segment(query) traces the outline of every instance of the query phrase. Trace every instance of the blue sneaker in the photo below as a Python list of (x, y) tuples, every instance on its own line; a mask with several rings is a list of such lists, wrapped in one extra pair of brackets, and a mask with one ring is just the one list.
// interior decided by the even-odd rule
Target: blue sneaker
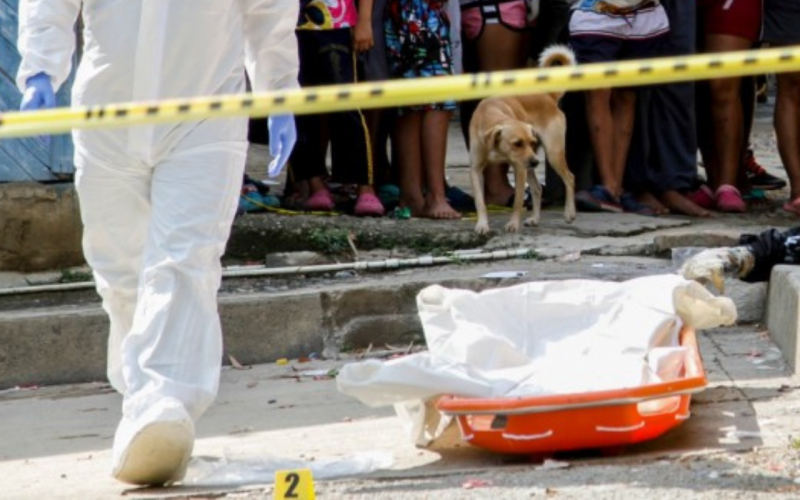
[(276, 197), (268, 194), (264, 195), (260, 194), (257, 190), (247, 191), (243, 189), (239, 199), (239, 211), (248, 213), (264, 211), (268, 208), (276, 208), (281, 206), (280, 200)]

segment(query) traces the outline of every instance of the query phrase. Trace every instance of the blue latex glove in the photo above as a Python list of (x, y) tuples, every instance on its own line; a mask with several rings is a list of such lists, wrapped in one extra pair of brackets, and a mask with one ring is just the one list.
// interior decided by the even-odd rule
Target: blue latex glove
[[(33, 111), (54, 108), (56, 104), (56, 99), (50, 76), (44, 73), (39, 73), (26, 79), (26, 88), (20, 106), (20, 111)], [(46, 148), (50, 143), (50, 136), (40, 136), (39, 139)]]
[(273, 158), (272, 162), (269, 164), (267, 173), (271, 178), (279, 175), (287, 162), (295, 144), (296, 140), (296, 134), (295, 121), (293, 115), (281, 115), (271, 116), (268, 121), (269, 139), (270, 153)]
[(39, 73), (26, 79), (26, 89), (23, 95), (20, 107), (20, 111), (31, 111), (54, 108), (56, 104), (56, 100), (50, 76), (44, 73)]

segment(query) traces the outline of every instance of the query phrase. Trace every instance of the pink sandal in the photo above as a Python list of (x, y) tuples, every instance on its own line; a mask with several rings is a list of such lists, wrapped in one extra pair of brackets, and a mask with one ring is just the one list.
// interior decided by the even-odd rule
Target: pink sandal
[(375, 195), (371, 193), (364, 193), (358, 196), (354, 211), (355, 216), (372, 216), (379, 217), (384, 215), (385, 210), (379, 198)]
[(708, 186), (703, 184), (695, 191), (687, 194), (685, 197), (700, 207), (709, 210), (713, 210), (715, 206), (714, 194)]
[(747, 206), (738, 189), (734, 186), (725, 184), (718, 187), (715, 194), (715, 198), (717, 209), (722, 212), (733, 213), (743, 213), (747, 211)]
[(783, 210), (797, 216), (800, 216), (800, 196), (789, 201), (782, 206)]
[(320, 189), (311, 195), (304, 203), (303, 208), (307, 211), (332, 211), (335, 207), (335, 205), (330, 192), (326, 189)]

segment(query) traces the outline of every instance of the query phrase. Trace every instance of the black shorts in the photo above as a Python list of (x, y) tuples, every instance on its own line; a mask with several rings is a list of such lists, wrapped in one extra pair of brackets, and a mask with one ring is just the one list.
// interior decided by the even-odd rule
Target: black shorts
[(800, 1), (796, 0), (764, 0), (764, 22), (763, 41), (775, 45), (790, 45), (800, 43)]
[(660, 49), (666, 37), (661, 35), (652, 38), (638, 39), (626, 39), (589, 35), (570, 37), (570, 44), (576, 56), (577, 61), (582, 64), (590, 63), (611, 62), (621, 60), (639, 59), (657, 57), (660, 53)]

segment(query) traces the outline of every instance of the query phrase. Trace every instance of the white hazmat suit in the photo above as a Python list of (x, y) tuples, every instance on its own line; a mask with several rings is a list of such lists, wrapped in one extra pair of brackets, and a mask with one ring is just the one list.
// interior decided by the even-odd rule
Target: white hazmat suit
[[(84, 228), (84, 249), (110, 322), (108, 375), (114, 388), (124, 394), (123, 417), (114, 443), (114, 474), (123, 481), (150, 484), (181, 479), (175, 464), (148, 465), (128, 455), (156, 450), (165, 462), (178, 460), (184, 469), (191, 450), (193, 423), (216, 397), (222, 354), (222, 339), (215, 298), (221, 279), (220, 261), (234, 215), (245, 166), (247, 119), (239, 118), (117, 129), (74, 132), (76, 179)], [(76, 44), (75, 24), (81, 14), (83, 49), (72, 94), (73, 104), (87, 105), (244, 92), (246, 66), (254, 91), (297, 88), (298, 61), (295, 30), (298, 0), (20, 0), (18, 45), (22, 58), (16, 82), (23, 92), (29, 77), (44, 72), (57, 89), (68, 77)], [(145, 426), (158, 420), (175, 423), (150, 434), (151, 442), (130, 443)], [(178, 444), (163, 445), (169, 435)]]

